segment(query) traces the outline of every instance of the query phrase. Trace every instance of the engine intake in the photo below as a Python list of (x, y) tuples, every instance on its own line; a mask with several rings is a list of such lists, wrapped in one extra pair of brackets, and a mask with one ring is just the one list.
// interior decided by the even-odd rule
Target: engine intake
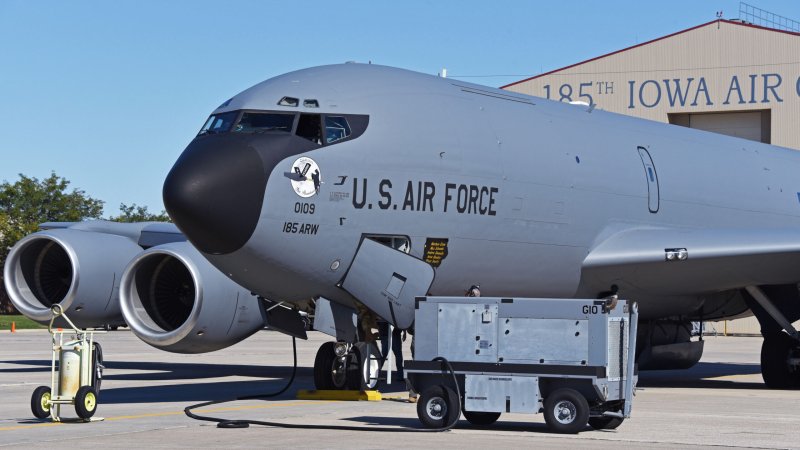
[(13, 304), (21, 313), (38, 322), (48, 323), (51, 317), (50, 306), (60, 304), (73, 322), (79, 327), (94, 327), (107, 324), (114, 325), (124, 324), (118, 304), (118, 288), (121, 275), (128, 262), (142, 250), (132, 239), (121, 236), (68, 229), (54, 229), (34, 233), (20, 240), (11, 250), (5, 264), (4, 275), (6, 289)]
[(163, 350), (179, 353), (203, 353), (221, 349), (239, 342), (264, 327), (266, 313), (259, 300), (248, 291), (231, 280), (208, 262), (196, 249), (186, 242), (177, 242), (154, 247), (143, 252), (131, 262), (122, 277), (120, 292), (120, 305), (125, 319), (135, 334), (146, 343)]

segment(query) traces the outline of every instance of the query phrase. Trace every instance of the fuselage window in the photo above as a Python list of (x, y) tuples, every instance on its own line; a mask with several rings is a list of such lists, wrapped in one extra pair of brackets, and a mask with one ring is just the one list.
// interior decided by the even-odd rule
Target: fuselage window
[(351, 132), (349, 125), (345, 117), (341, 116), (325, 116), (325, 129), (326, 143), (329, 144), (346, 138), (346, 137), (350, 136)]
[(211, 115), (197, 135), (214, 134), (229, 132), (238, 114), (237, 110), (229, 112)]
[(294, 114), (265, 113), (245, 112), (234, 128), (234, 132), (251, 133), (258, 133), (274, 131), (291, 133), (294, 120)]
[(301, 114), (296, 131), (296, 135), (304, 138), (321, 145), (322, 141), (321, 116), (318, 114)]

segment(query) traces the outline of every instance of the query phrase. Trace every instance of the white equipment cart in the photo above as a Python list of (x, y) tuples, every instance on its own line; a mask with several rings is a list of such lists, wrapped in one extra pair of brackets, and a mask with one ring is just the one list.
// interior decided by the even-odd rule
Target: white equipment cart
[[(94, 331), (79, 330), (64, 313), (62, 307), (57, 304), (51, 307), (52, 317), (48, 328), (52, 338), (51, 379), (51, 386), (39, 386), (34, 390), (31, 400), (31, 409), (35, 417), (42, 419), (49, 417), (55, 422), (61, 421), (61, 405), (68, 404), (74, 405), (78, 417), (86, 421), (91, 421), (96, 410), (103, 368), (101, 346), (94, 341)], [(61, 316), (71, 329), (66, 331), (61, 328), (54, 329), (54, 323)], [(65, 341), (64, 333), (74, 334)]]

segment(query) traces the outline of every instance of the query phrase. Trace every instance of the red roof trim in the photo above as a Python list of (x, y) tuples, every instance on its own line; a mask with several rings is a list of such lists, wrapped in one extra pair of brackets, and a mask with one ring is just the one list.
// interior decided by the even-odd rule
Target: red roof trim
[(800, 37), (800, 33), (772, 28), (764, 27), (757, 25), (722, 19), (718, 19), (686, 29), (658, 38), (642, 43), (609, 53), (564, 67), (541, 74), (502, 86), (499, 89), (504, 89), (522, 83), (558, 72), (597, 60), (620, 53), (624, 52), (681, 34), (719, 22), (724, 22), (730, 24), (788, 34)]

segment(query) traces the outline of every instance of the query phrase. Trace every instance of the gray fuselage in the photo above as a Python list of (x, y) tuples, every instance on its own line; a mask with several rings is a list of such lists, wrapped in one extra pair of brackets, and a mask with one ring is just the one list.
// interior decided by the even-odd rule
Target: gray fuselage
[[(582, 281), (584, 261), (595, 246), (617, 232), (634, 228), (686, 229), (756, 227), (764, 229), (800, 227), (800, 155), (792, 150), (542, 99), (392, 68), (371, 65), (349, 64), (306, 69), (270, 79), (233, 97), (213, 114), (243, 110), (368, 116), (368, 125), (360, 136), (331, 145), (304, 147), (286, 141), (268, 163), (270, 137), (260, 136), (260, 144), (241, 144), (259, 155), (266, 182), (262, 199), (248, 200), (261, 208), (251, 223), (235, 243), (219, 252), (201, 243), (192, 228), (203, 226), (203, 213), (191, 214), (172, 193), (180, 183), (186, 197), (204, 195), (185, 186), (204, 184), (214, 193), (203, 207), (225, 209), (225, 186), (244, 183), (244, 176), (210, 181), (208, 172), (197, 179), (171, 173), (165, 185), (165, 204), (181, 229), (215, 266), (246, 288), (268, 298), (296, 302), (322, 296), (348, 305), (354, 299), (339, 287), (364, 235), (404, 236), (410, 239), (410, 254), (423, 259), (428, 238), (448, 241), (429, 294), (462, 295), (471, 284), (480, 284), (483, 295), (519, 297), (595, 297), (617, 283), (620, 295), (639, 301), (642, 319), (695, 314), (702, 305), (709, 317), (743, 313), (743, 304), (721, 307), (734, 297), (726, 292), (653, 293), (618, 280)], [(319, 191), (308, 197), (300, 197), (289, 178), (296, 160), (309, 157), (319, 168)], [(197, 136), (173, 169), (175, 173), (192, 164), (192, 147), (213, 140), (220, 156), (216, 166), (225, 166), (225, 136)], [(277, 105), (284, 96), (300, 99), (299, 107)], [(217, 222), (244, 220), (237, 213), (226, 213)], [(318, 109), (302, 106), (305, 99), (318, 100)], [(252, 155), (238, 159), (243, 167), (248, 166)]]

